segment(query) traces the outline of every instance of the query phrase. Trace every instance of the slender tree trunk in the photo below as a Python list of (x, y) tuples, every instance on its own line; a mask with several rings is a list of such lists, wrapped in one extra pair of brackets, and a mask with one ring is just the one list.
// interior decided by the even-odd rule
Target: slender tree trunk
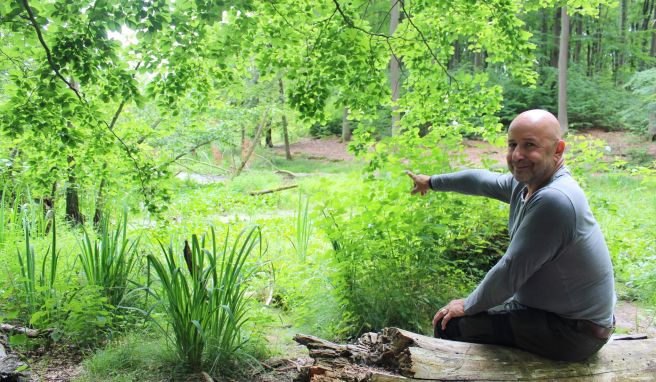
[(343, 110), (342, 131), (341, 137), (343, 142), (347, 142), (351, 140), (351, 129), (350, 122), (348, 119), (349, 114), (349, 110), (348, 107), (344, 107)]
[[(43, 208), (44, 218), (47, 218), (48, 213), (52, 210), (54, 214), (55, 202), (55, 198), (57, 186), (57, 181), (54, 181), (52, 186), (50, 195), (43, 198), (42, 202)], [(49, 233), (52, 227), (52, 223), (54, 220), (46, 220), (45, 234)]]
[(558, 80), (559, 78), (558, 111), (558, 119), (563, 132), (566, 133), (568, 128), (567, 99), (567, 75), (568, 63), (569, 21), (569, 17), (567, 11), (567, 7), (563, 6), (561, 10), (562, 19), (561, 20), (561, 33), (559, 53), (558, 71), (559, 73)]
[(554, 14), (553, 21), (554, 21), (552, 38), (553, 40), (551, 54), (551, 60), (550, 62), (552, 67), (558, 67), (559, 61), (559, 43), (561, 32), (561, 14), (560, 9), (557, 8)]
[(652, 26), (653, 31), (652, 34), (651, 40), (650, 55), (652, 57), (656, 57), (656, 18), (655, 16), (654, 22)]
[(453, 45), (454, 45), (454, 53), (449, 62), (448, 68), (452, 70), (456, 68), (461, 61), (461, 57), (462, 53), (460, 41), (456, 40)]
[(620, 21), (619, 25), (620, 35), (620, 43), (618, 49), (616, 49), (614, 62), (613, 75), (614, 80), (616, 85), (618, 85), (619, 77), (619, 73), (625, 62), (625, 55), (627, 43), (626, 34), (627, 15), (628, 9), (628, 0), (621, 0), (620, 13)]
[[(292, 155), (291, 155), (289, 139), (288, 130), (288, 125), (286, 115), (282, 112), (281, 122), (284, 142), (285, 150), (285, 155), (287, 160), (292, 160)], [(285, 104), (284, 87), (283, 82), (281, 78), (279, 78), (279, 85), (280, 101), (282, 106), (286, 105)]]
[[(593, 49), (593, 45), (590, 41), (586, 41), (586, 75), (590, 78), (593, 74), (593, 53), (592, 55)], [(591, 32), (589, 24), (587, 25), (586, 26), (586, 35), (589, 36)]]
[(269, 124), (265, 134), (265, 145), (270, 148), (273, 148), (272, 131), (272, 124)]
[(575, 17), (575, 31), (576, 37), (574, 51), (573, 56), (573, 60), (576, 64), (580, 64), (581, 60), (582, 43), (583, 33), (583, 16), (578, 13)]
[(268, 110), (264, 110), (258, 127), (257, 127), (253, 141), (243, 154), (242, 162), (238, 168), (233, 176), (235, 178), (240, 175), (243, 170), (247, 164), (255, 149), (256, 143), (260, 140), (262, 131), (264, 130), (266, 124), (271, 122), (268, 116)]
[(593, 53), (594, 57), (594, 67), (596, 73), (600, 73), (603, 66), (602, 45), (603, 38), (602, 27), (602, 12), (603, 6), (600, 4), (598, 7), (598, 15), (595, 20), (596, 28), (595, 36), (596, 34), (595, 48)]
[(550, 59), (551, 49), (550, 50), (549, 23), (549, 9), (544, 8), (540, 11), (541, 15), (541, 41), (543, 58), (544, 62)]
[[(400, 117), (396, 103), (398, 100), (400, 92), (400, 58), (398, 57), (392, 51), (389, 65), (390, 71), (390, 81), (392, 106), (391, 127), (391, 135), (398, 135)], [(390, 0), (392, 5), (390, 17), (390, 35), (393, 35), (398, 26), (400, 18), (400, 0)]]
[(75, 172), (74, 156), (69, 155), (67, 159), (69, 164), (68, 171), (68, 180), (66, 190), (66, 219), (71, 223), (75, 225), (79, 225), (83, 224), (85, 219), (80, 210), (79, 203), (78, 187)]
[(107, 161), (103, 165), (101, 172), (101, 180), (99, 185), (97, 194), (96, 199), (95, 211), (94, 215), (93, 220), (94, 227), (99, 227), (102, 220), (104, 207), (104, 197), (103, 193), (106, 182), (106, 178), (104, 174), (107, 167)]

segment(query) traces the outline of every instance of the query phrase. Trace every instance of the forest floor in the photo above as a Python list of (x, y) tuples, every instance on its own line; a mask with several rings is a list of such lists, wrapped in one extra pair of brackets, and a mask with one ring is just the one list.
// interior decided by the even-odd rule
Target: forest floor
[[(261, 382), (280, 381), (291, 381), (297, 376), (300, 366), (311, 361), (307, 357), (307, 350), (292, 340), (293, 330), (288, 323), (281, 323), (281, 328), (266, 339), (277, 348), (277, 353), (282, 355), (265, 362), (266, 372), (252, 376), (252, 380)], [(32, 364), (33, 381), (65, 382), (74, 379), (83, 373), (79, 352), (66, 349), (54, 350), (50, 349), (45, 355), (38, 350), (27, 356), (27, 361)], [(656, 142), (650, 142), (643, 138), (622, 132), (607, 132), (600, 130), (589, 130), (578, 134), (605, 141), (607, 160), (621, 158), (628, 160), (638, 157), (648, 161), (656, 159)], [(650, 337), (656, 337), (656, 309), (647, 308), (630, 301), (618, 301), (615, 312), (618, 334), (646, 334)], [(318, 161), (345, 162), (353, 160), (353, 155), (347, 150), (347, 144), (342, 142), (336, 137), (328, 137), (320, 139), (305, 138), (291, 145), (292, 156)], [(472, 163), (479, 164), (482, 158), (496, 159), (501, 165), (505, 164), (505, 147), (495, 147), (485, 142), (473, 140), (465, 140), (464, 152)], [(274, 149), (278, 155), (284, 155), (284, 148), (277, 145)]]

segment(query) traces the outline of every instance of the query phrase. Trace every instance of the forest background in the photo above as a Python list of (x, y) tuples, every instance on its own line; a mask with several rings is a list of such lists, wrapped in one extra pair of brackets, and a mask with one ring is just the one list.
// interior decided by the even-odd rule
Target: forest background
[[(505, 172), (503, 165), (485, 156), (473, 164), (464, 151), (466, 141), (483, 140), (491, 147), (503, 148), (505, 127), (519, 111), (540, 107), (556, 113), (567, 132), (567, 162), (585, 190), (611, 250), (619, 296), (642, 307), (651, 326), (656, 299), (656, 162), (648, 142), (656, 138), (656, 0), (587, 1), (515, 0), (468, 1), (372, 0), (219, 1), (21, 0), (0, 3), (0, 180), (2, 184), (0, 206), (0, 323), (50, 330), (39, 340), (12, 332), (6, 341), (46, 379), (54, 359), (67, 358), (79, 380), (161, 380), (170, 375), (205, 372), (216, 378), (252, 379), (264, 373), (260, 361), (293, 352), (289, 334), (299, 330), (329, 338), (351, 338), (363, 332), (393, 325), (427, 334), (434, 309), (450, 299), (466, 295), (505, 250), (507, 207), (495, 201), (438, 193), (411, 199), (405, 169), (431, 174), (474, 166)], [(292, 154), (289, 146), (300, 139), (336, 135), (346, 142), (356, 159), (334, 161)], [(589, 128), (620, 132), (630, 148), (618, 152), (606, 142), (585, 137)]]

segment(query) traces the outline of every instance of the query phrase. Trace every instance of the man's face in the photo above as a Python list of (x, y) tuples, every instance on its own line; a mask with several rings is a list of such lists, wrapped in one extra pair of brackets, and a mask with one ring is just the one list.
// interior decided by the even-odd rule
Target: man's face
[(547, 129), (543, 129), (538, 126), (524, 123), (512, 124), (508, 132), (508, 151), (506, 157), (509, 169), (517, 181), (525, 184), (531, 188), (539, 187), (551, 177), (559, 161), (562, 154), (562, 150), (558, 150), (560, 143)]

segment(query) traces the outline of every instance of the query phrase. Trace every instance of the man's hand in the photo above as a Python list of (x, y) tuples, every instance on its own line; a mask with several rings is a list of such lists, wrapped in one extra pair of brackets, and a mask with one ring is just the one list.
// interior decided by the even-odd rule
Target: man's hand
[(406, 169), (405, 173), (413, 180), (414, 186), (411, 192), (413, 194), (420, 193), (423, 197), (430, 189), (430, 176), (425, 175), (421, 174), (417, 175)]
[(434, 328), (442, 318), (441, 326), (444, 331), (447, 324), (452, 318), (465, 316), (464, 303), (464, 299), (451, 300), (445, 307), (444, 307), (437, 311), (432, 322)]

